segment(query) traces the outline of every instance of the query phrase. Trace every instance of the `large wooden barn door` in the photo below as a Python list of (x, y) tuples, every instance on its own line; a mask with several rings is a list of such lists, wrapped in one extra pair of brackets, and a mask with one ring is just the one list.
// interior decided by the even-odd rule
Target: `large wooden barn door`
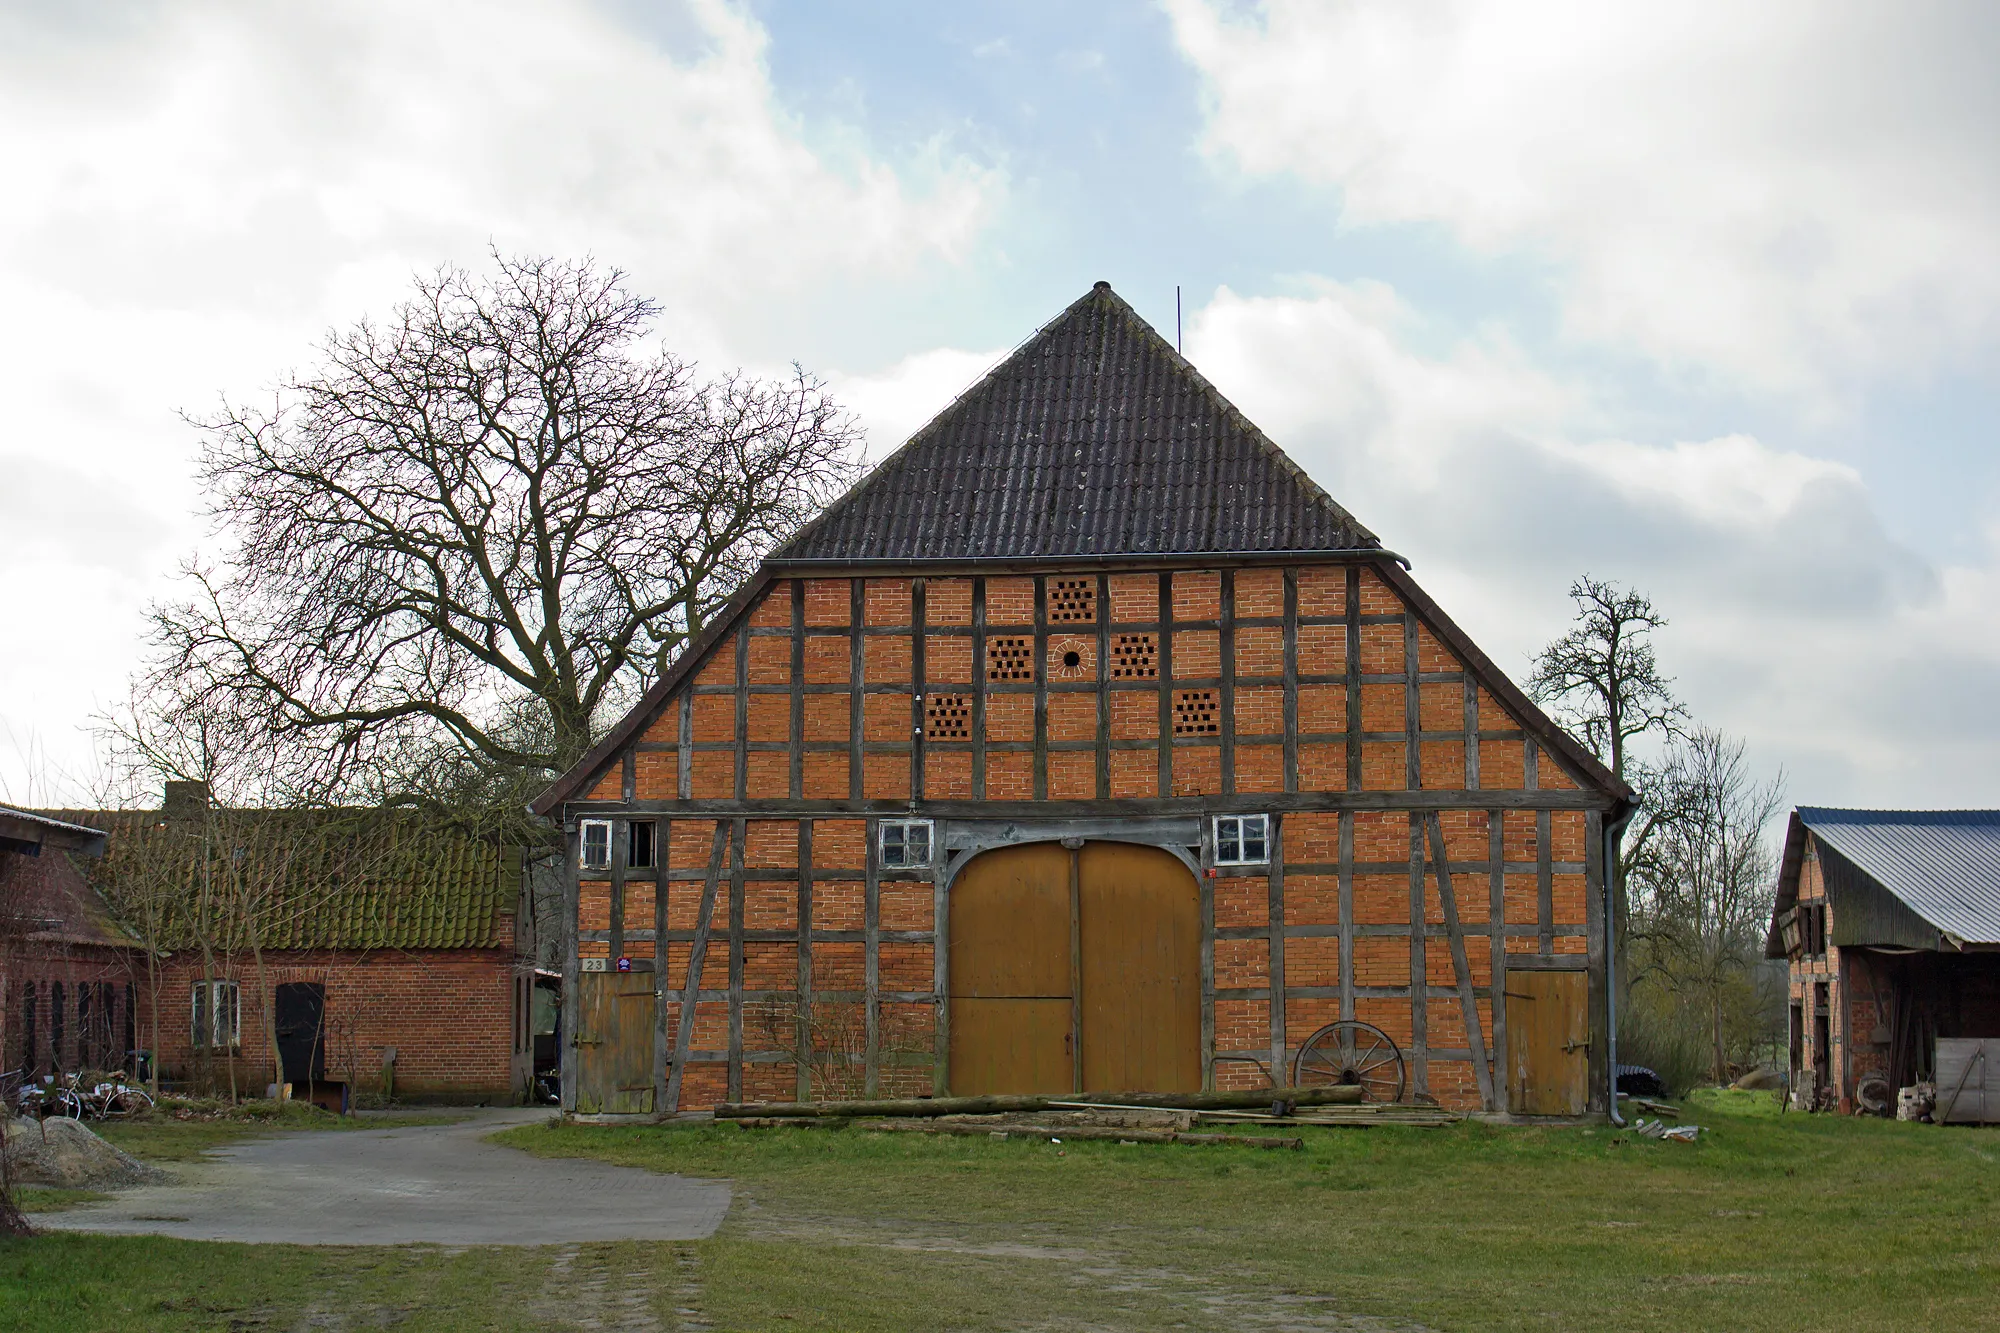
[(1578, 971), (1509, 970), (1505, 975), (1509, 1106), (1518, 1115), (1580, 1116), (1586, 1108), (1589, 1045), (1586, 974)]
[(584, 973), (578, 976), (577, 1089), (576, 1109), (581, 1113), (631, 1114), (651, 1112), (653, 1096), (652, 1066), (655, 1004), (652, 972), (642, 973)]
[(949, 923), (949, 1085), (954, 1094), (1065, 1092), (1074, 1088), (1071, 854), (1057, 844), (1033, 844), (977, 856), (952, 884)]
[(1184, 865), (1164, 850), (1097, 842), (1073, 852), (1052, 842), (987, 852), (971, 861), (952, 883), (949, 921), (949, 1086), (954, 1094), (1096, 1091), (1191, 1091), (1201, 1087), (1198, 889)]
[(1087, 843), (1078, 853), (1081, 954), (1082, 1091), (1199, 1091), (1202, 1083), (1200, 1052), (1200, 922), (1198, 886), (1184, 864), (1163, 849), (1117, 843)]

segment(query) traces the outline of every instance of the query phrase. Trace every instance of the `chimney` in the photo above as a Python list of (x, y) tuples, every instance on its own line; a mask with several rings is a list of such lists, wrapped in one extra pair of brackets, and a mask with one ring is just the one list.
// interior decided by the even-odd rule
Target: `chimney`
[(209, 803), (209, 787), (205, 781), (170, 781), (165, 783), (162, 813), (166, 820), (177, 822), (190, 822), (199, 820), (207, 810)]

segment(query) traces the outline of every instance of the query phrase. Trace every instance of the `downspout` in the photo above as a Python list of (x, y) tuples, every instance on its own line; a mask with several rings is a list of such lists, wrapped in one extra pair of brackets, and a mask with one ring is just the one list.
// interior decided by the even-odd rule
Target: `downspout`
[(1603, 881), (1607, 1026), (1608, 1113), (1613, 1126), (1626, 1127), (1618, 1111), (1617, 1064), (1617, 988), (1616, 955), (1617, 923), (1614, 914), (1615, 905), (1614, 882), (1617, 871), (1617, 852), (1625, 829), (1638, 810), (1642, 798), (1635, 792), (1628, 804), (1603, 829)]

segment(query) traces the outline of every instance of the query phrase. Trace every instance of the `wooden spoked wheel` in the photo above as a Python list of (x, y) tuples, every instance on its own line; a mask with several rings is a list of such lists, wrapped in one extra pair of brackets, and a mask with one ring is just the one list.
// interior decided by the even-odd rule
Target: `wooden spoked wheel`
[(1400, 1050), (1387, 1034), (1369, 1023), (1349, 1020), (1327, 1024), (1313, 1033), (1295, 1055), (1292, 1081), (1295, 1086), (1359, 1085), (1365, 1102), (1388, 1104), (1400, 1101), (1405, 1089), (1405, 1066)]

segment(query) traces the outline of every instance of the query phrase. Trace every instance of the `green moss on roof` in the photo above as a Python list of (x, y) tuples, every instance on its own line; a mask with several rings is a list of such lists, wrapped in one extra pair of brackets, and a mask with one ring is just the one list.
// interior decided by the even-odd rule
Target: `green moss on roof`
[(83, 869), (115, 914), (138, 934), (169, 950), (208, 946), (233, 951), (257, 947), (276, 950), (479, 949), (508, 946), (519, 883), (519, 849), (446, 820), (399, 810), (294, 811), (213, 809), (193, 818), (169, 820), (157, 811), (61, 812), (109, 834), (106, 854)]

